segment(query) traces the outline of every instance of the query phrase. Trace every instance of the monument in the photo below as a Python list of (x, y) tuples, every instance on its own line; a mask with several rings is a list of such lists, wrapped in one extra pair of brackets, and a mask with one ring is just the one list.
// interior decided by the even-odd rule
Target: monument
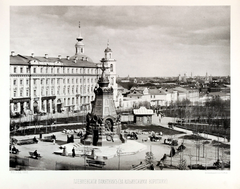
[(105, 62), (108, 60), (105, 58), (101, 58), (101, 65), (100, 69), (102, 70), (102, 74), (98, 81), (98, 87), (95, 87), (94, 91), (95, 95), (95, 99), (92, 103), (92, 108), (91, 113), (88, 113), (86, 119), (87, 124), (86, 125), (86, 135), (82, 138), (81, 142), (85, 145), (101, 146), (118, 145), (125, 142), (121, 134), (121, 128), (120, 115), (117, 114), (113, 99), (113, 88), (108, 86), (109, 85), (109, 81), (105, 74), (105, 70), (108, 69), (105, 65)]

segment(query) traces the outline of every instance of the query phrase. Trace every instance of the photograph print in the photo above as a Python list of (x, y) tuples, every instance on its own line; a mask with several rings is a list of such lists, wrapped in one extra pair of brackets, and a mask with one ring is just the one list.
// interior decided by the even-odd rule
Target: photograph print
[(9, 101), (9, 171), (58, 171), (62, 170), (89, 171), (162, 171), (231, 171), (230, 98), (231, 81), (230, 68), (230, 6), (10, 6), (10, 38), (9, 69), (10, 92)]

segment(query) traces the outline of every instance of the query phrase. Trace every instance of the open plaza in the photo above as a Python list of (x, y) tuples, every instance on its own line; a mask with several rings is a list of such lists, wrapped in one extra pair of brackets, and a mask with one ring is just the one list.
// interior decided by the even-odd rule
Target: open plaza
[[(146, 131), (146, 127), (139, 126), (137, 130), (129, 129), (122, 130), (122, 134), (136, 132), (138, 140), (126, 139), (125, 143), (114, 143), (111, 141), (107, 142), (105, 146), (95, 146), (82, 144), (79, 136), (72, 130), (68, 130), (67, 124), (60, 127), (69, 132), (48, 132), (48, 134), (40, 134), (20, 136), (10, 136), (19, 141), (36, 137), (39, 143), (16, 145), (15, 146), (20, 152), (16, 155), (10, 153), (10, 161), (18, 158), (19, 165), (10, 168), (10, 170), (134, 170), (134, 166), (141, 164), (145, 165), (147, 153), (151, 151), (153, 155), (152, 159), (154, 170), (161, 170), (160, 166), (158, 166), (158, 163), (165, 153), (167, 157), (164, 161), (164, 165), (162, 170), (177, 170), (181, 169), (181, 165), (189, 170), (196, 165), (200, 165), (211, 168), (218, 158), (222, 162), (230, 162), (230, 144), (224, 138), (203, 134), (199, 134), (206, 139), (202, 140), (187, 139), (183, 136), (192, 136), (192, 131), (187, 130), (175, 127), (172, 129), (168, 129), (168, 122), (172, 120), (172, 118), (166, 117), (162, 118), (161, 124), (158, 120), (158, 116), (154, 114), (153, 117), (153, 124), (159, 128), (159, 132), (155, 132), (157, 137), (159, 135), (160, 140), (158, 141), (151, 141), (149, 137), (152, 135), (152, 131)], [(173, 146), (164, 143), (164, 140), (170, 138), (178, 141), (178, 146)], [(101, 166), (96, 166), (89, 164), (89, 160), (100, 161), (105, 163)], [(41, 156), (39, 159), (31, 158), (29, 152), (33, 152), (36, 150)], [(55, 134), (56, 140), (52, 141), (47, 141), (43, 139)], [(177, 148), (183, 143), (186, 149), (178, 153)], [(172, 157), (169, 157), (172, 146), (176, 150), (176, 154)], [(74, 137), (73, 142), (68, 142), (68, 138), (72, 133)], [(72, 156), (72, 150), (74, 146), (75, 152), (75, 157)], [(21, 164), (21, 160), (26, 162), (25, 166)], [(67, 153), (63, 154), (63, 149), (65, 147)], [(230, 168), (222, 167), (220, 169), (228, 170)], [(220, 145), (215, 145), (218, 141)], [(161, 132), (162, 136), (158, 134)]]

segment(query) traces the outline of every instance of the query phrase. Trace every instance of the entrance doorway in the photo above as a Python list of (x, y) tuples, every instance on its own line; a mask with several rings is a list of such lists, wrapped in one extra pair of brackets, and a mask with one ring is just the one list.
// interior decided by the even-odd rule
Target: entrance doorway
[(60, 113), (61, 113), (62, 104), (60, 99), (58, 99), (57, 102), (57, 112)]
[(34, 114), (37, 113), (38, 113), (38, 103), (35, 101), (33, 104), (33, 108)]

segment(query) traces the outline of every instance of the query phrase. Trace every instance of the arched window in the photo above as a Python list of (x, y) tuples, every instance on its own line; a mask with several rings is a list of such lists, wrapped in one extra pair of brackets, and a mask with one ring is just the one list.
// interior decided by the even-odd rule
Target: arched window
[(111, 64), (110, 67), (110, 71), (113, 72), (113, 64)]

